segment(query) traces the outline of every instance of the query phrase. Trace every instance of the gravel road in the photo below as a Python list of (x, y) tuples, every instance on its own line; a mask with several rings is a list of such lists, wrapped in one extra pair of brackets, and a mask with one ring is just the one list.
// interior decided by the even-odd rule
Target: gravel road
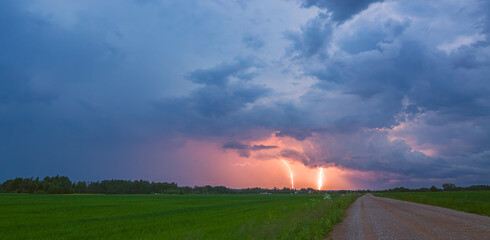
[(327, 239), (341, 240), (348, 239), (443, 239), (467, 239), (490, 240), (490, 217), (483, 216), (461, 212), (444, 208), (373, 196), (369, 193), (355, 201), (347, 211), (347, 215), (343, 222), (336, 226), (330, 235)]

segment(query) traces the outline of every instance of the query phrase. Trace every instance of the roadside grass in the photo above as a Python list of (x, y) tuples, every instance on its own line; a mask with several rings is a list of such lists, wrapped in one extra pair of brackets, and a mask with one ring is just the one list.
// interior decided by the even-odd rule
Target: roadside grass
[(416, 192), (394, 193), (374, 193), (375, 196), (390, 198), (396, 199), (443, 207), (466, 212), (490, 216), (490, 191), (457, 191), (455, 192)]
[(0, 239), (324, 239), (335, 224), (341, 221), (346, 208), (361, 195), (354, 194), (332, 194), (332, 200), (324, 200), (322, 195), (311, 194), (293, 195), (225, 194), (213, 195), (61, 195), (0, 194)]

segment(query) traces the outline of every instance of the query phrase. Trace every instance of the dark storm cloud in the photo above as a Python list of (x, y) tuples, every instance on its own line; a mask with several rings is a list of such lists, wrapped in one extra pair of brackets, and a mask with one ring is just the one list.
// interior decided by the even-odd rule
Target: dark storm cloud
[(312, 133), (315, 132), (316, 129), (298, 128), (290, 128), (292, 129), (288, 129), (282, 130), (276, 133), (275, 136), (280, 137), (286, 137), (286, 136), (294, 138), (298, 140), (302, 141), (312, 136)]
[(195, 83), (207, 85), (211, 85), (222, 86), (228, 83), (231, 77), (234, 77), (243, 80), (250, 80), (254, 77), (256, 73), (247, 71), (254, 67), (263, 67), (259, 60), (251, 57), (245, 58), (241, 58), (239, 57), (230, 62), (224, 62), (219, 65), (209, 69), (202, 69), (196, 70), (188, 74), (187, 79)]
[(428, 157), (421, 153), (411, 151), (411, 147), (401, 140), (389, 141), (385, 134), (374, 131), (358, 131), (358, 132), (346, 134), (333, 134), (323, 136), (322, 143), (325, 152), (324, 161), (337, 164), (344, 167), (366, 171), (383, 171), (405, 175), (418, 175), (430, 173), (433, 177), (437, 164)]
[(253, 151), (257, 151), (271, 149), (277, 148), (277, 146), (270, 146), (259, 144), (261, 145), (249, 145), (241, 143), (237, 141), (230, 141), (232, 142), (228, 142), (223, 145), (223, 148), (228, 149), (239, 149), (237, 150), (247, 149)]
[[(86, 179), (105, 177), (115, 174), (121, 176), (137, 176), (139, 171), (130, 166), (139, 147), (150, 142), (160, 141), (171, 142), (178, 133), (195, 138), (225, 134), (241, 127), (239, 121), (230, 117), (258, 99), (268, 96), (272, 90), (260, 84), (250, 82), (264, 64), (254, 57), (239, 57), (224, 62), (218, 53), (212, 61), (207, 56), (219, 51), (228, 52), (229, 48), (213, 45), (215, 41), (228, 41), (210, 30), (220, 32), (220, 25), (216, 23), (221, 16), (213, 13), (212, 8), (177, 2), (170, 7), (156, 1), (136, 1), (123, 3), (86, 1), (80, 7), (67, 3), (62, 6), (40, 1), (21, 2), (15, 1), (1, 1), (0, 6), (0, 48), (3, 52), (0, 56), (0, 154), (1, 179), (26, 174), (25, 176), (68, 174)], [(183, 15), (190, 5), (206, 13), (205, 21), (200, 21), (193, 11), (188, 19)], [(211, 68), (186, 66), (189, 61), (198, 66), (216, 65)], [(132, 15), (117, 14), (128, 10)], [(181, 80), (187, 71), (188, 81)], [(181, 56), (188, 54), (185, 62)], [(168, 167), (176, 163), (168, 161)], [(171, 22), (180, 22), (178, 27)], [(162, 26), (166, 26), (166, 30), (161, 32)], [(185, 17), (185, 21), (175, 20)]]
[[(87, 10), (60, 7), (44, 2), (1, 1), (0, 6), (0, 174), (0, 179), (21, 173), (29, 175), (69, 173), (81, 176), (108, 176), (104, 169), (115, 169), (113, 175), (128, 176), (142, 155), (135, 148), (162, 142), (166, 144), (180, 138), (224, 142), (223, 149), (232, 149), (247, 158), (252, 151), (266, 151), (277, 146), (243, 144), (259, 141), (271, 136), (295, 139), (306, 144), (310, 141), (320, 153), (306, 148), (303, 152), (287, 148), (280, 151), (281, 156), (313, 167), (333, 164), (342, 168), (376, 172), (390, 180), (413, 184), (415, 179), (453, 179), (457, 184), (489, 182), (490, 120), (490, 62), (488, 1), (453, 2), (442, 4), (429, 4), (425, 1), (301, 1), (304, 8), (316, 6), (322, 10), (296, 30), (285, 31), (286, 42), (274, 42), (275, 50), (270, 50), (270, 36), (256, 28), (240, 32), (251, 20), (238, 21), (225, 7), (237, 2), (217, 1), (212, 4), (176, 2), (171, 4), (148, 0), (119, 3), (94, 1), (85, 6)], [(238, 13), (254, 8), (255, 3), (239, 1)], [(283, 22), (282, 16), (268, 16), (261, 21)], [(172, 143), (168, 150), (170, 155), (185, 144)], [(171, 169), (179, 161), (164, 159), (166, 169)], [(276, 74), (271, 64), (288, 70)], [(290, 86), (287, 78), (294, 79), (299, 85)], [(276, 50), (287, 56), (270, 55)], [(287, 21), (288, 26), (297, 26), (296, 22)], [(369, 4), (379, 2), (381, 7)]]
[(250, 110), (246, 110), (246, 105), (254, 102), (263, 97), (267, 97), (271, 90), (262, 86), (246, 84), (238, 84), (220, 88), (216, 86), (206, 86), (193, 91), (189, 96), (177, 98), (170, 98), (154, 102), (153, 105), (156, 112), (156, 117), (152, 120), (154, 127), (164, 134), (166, 138), (178, 135), (184, 135), (189, 137), (198, 139), (213, 136), (226, 136), (233, 133), (245, 136), (254, 123), (247, 121)]
[[(193, 82), (202, 84), (203, 86), (198, 88), (185, 97), (170, 99), (166, 99), (156, 104), (165, 112), (172, 112), (175, 107), (182, 111), (186, 111), (190, 114), (194, 113), (198, 113), (203, 117), (222, 117), (242, 109), (248, 104), (256, 101), (260, 98), (264, 97), (271, 93), (271, 90), (261, 85), (253, 84), (248, 82), (256, 75), (254, 68), (261, 67), (258, 60), (251, 58), (236, 58), (231, 62), (225, 62), (208, 69), (201, 69), (189, 73), (188, 79)], [(231, 81), (231, 77), (235, 77), (237, 81)]]
[(435, 157), (428, 156), (417, 151), (413, 151), (411, 147), (401, 140), (389, 141), (384, 134), (374, 131), (364, 131), (353, 134), (340, 134), (327, 137), (323, 139), (325, 155), (324, 161), (348, 168), (366, 171), (383, 172), (396, 174), (398, 178), (403, 179), (408, 182), (412, 179), (417, 179), (472, 178), (477, 175), (481, 182), (489, 179), (486, 176), (490, 173), (490, 167), (489, 163), (482, 159), (486, 156), (485, 152), (474, 155), (465, 155), (446, 157), (439, 156)]
[(237, 141), (232, 141), (224, 144), (223, 147), (225, 149), (232, 149), (237, 150), (240, 156), (243, 157), (249, 157), (251, 151), (256, 151), (272, 149), (279, 148), (276, 146), (268, 146), (260, 144), (261, 145), (249, 145), (241, 143)]
[(255, 145), (251, 146), (251, 150), (255, 151), (264, 150), (277, 148), (277, 146), (270, 146), (259, 144), (261, 145)]
[(14, 1), (1, 1), (0, 6), (0, 36), (0, 49), (2, 53), (0, 60), (0, 103), (20, 102), (50, 102), (57, 97), (57, 94), (46, 91), (35, 89), (32, 85), (32, 80), (42, 74), (44, 78), (62, 78), (74, 80), (79, 79), (89, 72), (99, 70), (103, 63), (96, 60), (98, 56), (109, 53), (107, 46), (92, 39), (82, 31), (77, 33), (69, 32), (54, 26), (49, 22), (22, 9), (22, 3)]
[[(327, 56), (319, 59), (310, 54), (300, 54), (297, 60), (304, 65), (305, 73), (315, 77), (320, 82), (315, 86), (326, 91), (341, 91), (358, 99), (359, 108), (353, 107), (356, 111), (337, 112), (341, 117), (323, 126), (322, 131), (316, 131), (320, 144), (325, 150), (323, 161), (352, 169), (397, 173), (399, 178), (409, 182), (411, 178), (469, 178), (476, 175), (480, 180), (487, 181), (490, 161), (469, 160), (468, 155), (484, 156), (490, 147), (487, 127), (490, 123), (490, 87), (486, 76), (490, 73), (489, 50), (481, 39), (473, 44), (456, 45), (450, 52), (443, 52), (440, 46), (428, 39), (414, 37), (406, 31), (413, 26), (409, 17), (402, 20), (395, 20), (390, 17), (381, 17), (374, 22), (365, 22), (361, 20), (351, 23), (349, 35), (344, 36), (337, 34), (336, 42), (323, 36), (324, 31), (319, 28), (308, 27), (323, 16), (321, 14), (302, 28), (295, 38), (291, 38), (293, 49), (319, 49), (314, 54)], [(361, 129), (388, 129), (407, 121), (412, 124), (396, 130), (395, 134), (398, 140), (390, 141), (384, 132), (365, 132)], [(328, 100), (312, 92), (302, 97), (305, 102), (321, 101), (328, 106)], [(321, 8), (329, 8), (328, 4), (333, 1), (306, 1), (305, 6), (316, 5)], [(318, 47), (333, 44), (340, 49), (335, 55), (328, 55), (326, 50)], [(414, 151), (414, 147), (434, 150), (439, 154), (433, 157)], [(314, 124), (304, 130), (304, 136), (296, 139), (304, 139), (312, 136), (312, 132), (307, 129), (315, 129)], [(299, 133), (286, 134), (290, 129), (277, 136), (302, 136)], [(363, 2), (358, 9), (365, 9), (370, 2)], [(308, 41), (301, 41), (305, 46), (298, 44), (298, 39), (308, 39), (314, 37)], [(410, 146), (402, 139), (406, 139), (417, 146)], [(484, 20), (489, 18), (486, 12)], [(482, 168), (469, 167), (478, 165)]]
[[(121, 158), (109, 158), (110, 152), (115, 156), (120, 147), (128, 137), (118, 128), (124, 124), (103, 120), (99, 111), (86, 112), (79, 104), (80, 100), (75, 96), (92, 93), (105, 86), (102, 80), (97, 87), (86, 90), (85, 84), (93, 83), (108, 75), (120, 58), (103, 39), (106, 35), (102, 25), (92, 28), (82, 24), (74, 31), (60, 26), (26, 8), (32, 2), (2, 1), (0, 5), (0, 73), (0, 178), (22, 176), (37, 176), (63, 174), (75, 174), (80, 169), (88, 169), (87, 164), (100, 161), (100, 169), (93, 170), (100, 173), (101, 169), (113, 164), (112, 160)], [(78, 85), (74, 88), (68, 87), (72, 84)], [(89, 105), (91, 101), (81, 101)], [(89, 179), (95, 175), (88, 174)]]
[(440, 156), (448, 157), (461, 156), (467, 154), (475, 154), (487, 151), (490, 147), (490, 137), (488, 133), (490, 129), (488, 125), (489, 117), (470, 117), (464, 116), (459, 120), (455, 117), (434, 113), (436, 112), (425, 112), (424, 117), (425, 121), (408, 128), (398, 130), (394, 135), (400, 137), (404, 136), (409, 137), (421, 145), (426, 144), (430, 144), (433, 149), (438, 152)]
[(332, 32), (332, 24), (329, 20), (327, 15), (321, 13), (315, 18), (309, 21), (306, 25), (301, 27), (301, 33), (293, 32), (286, 32), (286, 38), (290, 40), (293, 44), (289, 51), (291, 55), (296, 53), (300, 56), (305, 57), (311, 57), (321, 53), (325, 55), (325, 49), (329, 43)]
[(236, 85), (231, 85), (225, 88), (221, 88), (213, 86), (208, 86), (201, 88), (193, 93), (189, 99), (187, 99), (189, 105), (202, 115), (205, 116), (223, 116), (243, 108), (249, 103), (253, 103), (258, 99), (267, 95), (271, 91), (264, 87), (256, 85), (250, 85), (238, 84)]
[(231, 141), (233, 142), (228, 142), (223, 145), (223, 148), (228, 149), (240, 149), (238, 150), (245, 149), (249, 149), (250, 147), (249, 145), (241, 143), (237, 141)]
[(315, 6), (321, 9), (327, 9), (328, 11), (333, 12), (333, 20), (336, 21), (342, 22), (348, 19), (354, 15), (362, 11), (368, 7), (372, 3), (377, 2), (381, 2), (384, 0), (302, 0), (302, 6), (307, 8)]
[[(115, 15), (104, 13), (102, 17), (97, 17), (97, 10), (104, 6), (95, 4), (89, 11), (73, 11), (71, 3), (63, 4), (61, 17), (58, 5), (54, 6), (47, 2), (27, 1), (1, 1), (0, 7), (0, 107), (0, 181), (9, 178), (23, 176), (40, 176), (64, 174), (81, 179), (90, 180), (113, 176), (127, 177), (139, 175), (141, 170), (129, 171), (135, 148), (145, 139), (154, 138), (149, 129), (154, 120), (142, 113), (147, 107), (148, 91), (142, 91), (151, 82), (153, 89), (162, 88), (157, 84), (153, 83), (149, 77), (149, 65), (139, 69), (139, 62), (133, 51), (131, 64), (123, 66), (123, 62), (128, 60), (120, 47), (112, 44), (125, 38), (114, 23)], [(110, 9), (118, 11), (124, 8), (124, 3)], [(248, 91), (236, 93), (246, 98)], [(145, 60), (151, 59), (151, 53), (146, 53)], [(141, 33), (148, 29), (140, 28)], [(122, 21), (117, 24), (125, 25)]]
[(290, 159), (294, 161), (297, 161), (307, 166), (311, 165), (310, 164), (310, 159), (304, 154), (306, 153), (295, 151), (297, 150), (289, 149), (283, 149), (282, 151), (281, 149), (280, 156), (281, 156), (285, 158)]
[(400, 21), (389, 18), (383, 22), (381, 26), (373, 27), (366, 26), (363, 28), (358, 30), (355, 35), (345, 39), (341, 42), (339, 42), (339, 46), (344, 51), (350, 54), (356, 54), (372, 50), (381, 50), (381, 45), (391, 43), (409, 27), (412, 21), (408, 19), (404, 19)]
[[(484, 81), (485, 77), (480, 73), (488, 71), (487, 65), (464, 62), (476, 71), (471, 72), (455, 69), (451, 63), (457, 59), (466, 58), (460, 55), (472, 57), (475, 52), (463, 50), (454, 55), (447, 56), (441, 51), (434, 51), (419, 42), (401, 40), (390, 45), (397, 48), (395, 52), (388, 52), (395, 50), (389, 48), (376, 50), (376, 45), (390, 42), (384, 42), (385, 37), (377, 37), (369, 47), (352, 51), (351, 46), (360, 46), (354, 38), (341, 42), (342, 49), (352, 54), (373, 50), (376, 52), (357, 57), (356, 61), (349, 58), (332, 58), (328, 60), (320, 67), (312, 68), (306, 66), (307, 72), (321, 81), (316, 85), (327, 90), (334, 84), (348, 94), (356, 95), (363, 99), (381, 98), (381, 111), (374, 111), (383, 115), (379, 116), (380, 126), (389, 126), (396, 114), (400, 111), (403, 98), (408, 97), (413, 103), (407, 107), (407, 111), (419, 108), (427, 110), (436, 110), (458, 115), (487, 115), (487, 111), (481, 111), (488, 107), (486, 103), (488, 98), (488, 84)], [(360, 36), (368, 35), (379, 36), (378, 32), (359, 32), (359, 42), (367, 38)], [(404, 29), (408, 26), (409, 20), (404, 23), (398, 22), (394, 24)], [(309, 59), (305, 54), (306, 65), (315, 64), (316, 59)], [(316, 35), (304, 30), (301, 35), (308, 36)], [(393, 36), (400, 34), (404, 30), (397, 30)], [(483, 56), (478, 56), (479, 61), (485, 61)], [(393, 20), (389, 20), (389, 24), (384, 25), (392, 25)], [(465, 79), (472, 79), (471, 84)], [(318, 41), (325, 40), (321, 36)], [(292, 46), (297, 46), (294, 40)], [(365, 118), (364, 122), (371, 121)], [(313, 47), (318, 46), (314, 42)], [(344, 118), (341, 122), (346, 122)]]

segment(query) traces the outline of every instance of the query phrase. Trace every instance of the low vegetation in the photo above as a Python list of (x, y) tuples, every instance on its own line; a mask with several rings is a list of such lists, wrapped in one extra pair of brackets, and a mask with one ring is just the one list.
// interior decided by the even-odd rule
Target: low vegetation
[(323, 239), (336, 223), (340, 222), (347, 207), (361, 195), (357, 194), (331, 194), (330, 197), (319, 194), (192, 194), (112, 195), (71, 194), (67, 195), (55, 194), (0, 194), (0, 239)]
[(386, 193), (375, 193), (374, 196), (384, 197), (408, 201), (454, 209), (455, 210), (462, 211), (490, 216), (490, 191), (453, 191), (449, 192), (420, 192)]

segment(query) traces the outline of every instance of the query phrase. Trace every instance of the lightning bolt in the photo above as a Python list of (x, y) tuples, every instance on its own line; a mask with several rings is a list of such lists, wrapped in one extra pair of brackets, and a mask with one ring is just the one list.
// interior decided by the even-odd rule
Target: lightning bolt
[(323, 167), (321, 167), (319, 168), (318, 181), (318, 190), (322, 190), (321, 189), (323, 182)]
[(291, 189), (294, 189), (294, 182), (293, 173), (288, 163), (283, 159), (281, 159), (284, 164), (285, 164), (288, 169), (290, 174), (291, 184)]

